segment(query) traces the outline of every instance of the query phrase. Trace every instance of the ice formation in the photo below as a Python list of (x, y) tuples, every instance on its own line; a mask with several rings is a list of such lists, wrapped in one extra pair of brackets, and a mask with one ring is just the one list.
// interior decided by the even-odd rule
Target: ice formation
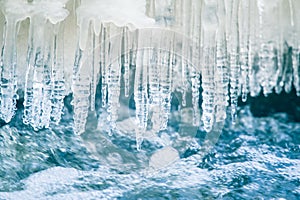
[[(299, 60), (300, 24), (299, 17), (300, 1), (296, 0), (146, 0), (111, 1), (103, 0), (70, 1), (66, 0), (13, 0), (2, 0), (0, 3), (3, 16), (0, 15), (0, 29), (3, 33), (1, 57), (0, 108), (0, 118), (8, 123), (14, 115), (18, 98), (17, 90), (24, 91), (24, 123), (29, 124), (36, 130), (49, 127), (52, 122), (59, 123), (62, 113), (64, 96), (73, 93), (74, 121), (74, 131), (78, 134), (84, 133), (89, 111), (95, 111), (95, 105), (100, 104), (104, 114), (99, 116), (99, 120), (107, 121), (112, 131), (117, 128), (116, 123), (119, 117), (121, 97), (134, 98), (135, 106), (137, 144), (141, 143), (144, 134), (150, 123), (154, 131), (166, 130), (170, 113), (172, 94), (180, 94), (180, 106), (185, 108), (190, 100), (194, 111), (193, 124), (198, 127), (202, 119), (204, 131), (211, 131), (215, 123), (225, 121), (226, 111), (230, 103), (231, 117), (234, 124), (237, 117), (237, 105), (239, 96), (245, 102), (248, 95), (256, 96), (262, 93), (267, 95), (273, 92), (290, 92), (293, 86), (300, 97), (300, 68)], [(20, 39), (20, 27), (28, 36), (24, 46), (24, 38)], [(200, 90), (202, 86), (202, 104), (199, 108)], [(98, 86), (101, 94), (96, 96)]]

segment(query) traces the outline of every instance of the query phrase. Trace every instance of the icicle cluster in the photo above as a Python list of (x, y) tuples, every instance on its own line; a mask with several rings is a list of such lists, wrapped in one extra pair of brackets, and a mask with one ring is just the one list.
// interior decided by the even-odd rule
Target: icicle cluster
[[(194, 109), (193, 124), (198, 127), (202, 119), (204, 131), (211, 132), (215, 123), (224, 122), (227, 108), (230, 102), (231, 117), (234, 124), (237, 117), (237, 105), (239, 96), (246, 102), (248, 95), (256, 96), (262, 93), (266, 96), (271, 93), (290, 92), (293, 86), (300, 97), (300, 45), (300, 23), (299, 18), (300, 0), (179, 0), (162, 1), (158, 0), (130, 1), (133, 6), (129, 8), (123, 1), (110, 2), (102, 1), (96, 2), (89, 0), (82, 3), (76, 10), (78, 33), (77, 47), (72, 72), (72, 86), (74, 113), (74, 131), (78, 134), (84, 133), (89, 111), (95, 111), (95, 105), (100, 104), (103, 111), (98, 120), (108, 121), (112, 133), (116, 128), (120, 110), (120, 99), (123, 95), (127, 98), (133, 97), (135, 103), (137, 144), (140, 145), (146, 130), (151, 126), (154, 131), (167, 129), (171, 106), (172, 94), (179, 94), (181, 108), (190, 103)], [(32, 4), (20, 0), (18, 4), (25, 9), (13, 9), (7, 0), (4, 4), (3, 12), (6, 18), (3, 47), (1, 57), (0, 117), (8, 123), (13, 117), (17, 98), (17, 79), (15, 69), (17, 65), (16, 42), (19, 22), (30, 16), (30, 25), (27, 61), (28, 68), (26, 76), (24, 108), (24, 121), (37, 129), (49, 126), (50, 121), (59, 122), (66, 93), (63, 58), (64, 42), (62, 31), (62, 25), (67, 13), (61, 1), (58, 7), (52, 6), (47, 13), (41, 12), (50, 2), (42, 1)], [(200, 110), (199, 103), (202, 95), (202, 105)], [(98, 87), (101, 95), (95, 95)], [(203, 91), (200, 95), (201, 86)]]
[(45, 1), (29, 2), (20, 0), (18, 1), (7, 1), (2, 4), (2, 10), (5, 16), (5, 27), (2, 51), (1, 55), (0, 108), (0, 118), (8, 123), (12, 118), (16, 109), (16, 102), (18, 98), (17, 92), (18, 86), (18, 77), (16, 76), (17, 58), (17, 36), (21, 22), (29, 18), (30, 20), (27, 57), (26, 58), (27, 67), (26, 74), (26, 80), (24, 89), (24, 113), (23, 122), (30, 125), (36, 130), (49, 126), (51, 121), (59, 123), (61, 117), (63, 105), (63, 100), (66, 94), (64, 78), (63, 49), (63, 39), (61, 22), (67, 17), (68, 11), (64, 9), (63, 2), (57, 1)]

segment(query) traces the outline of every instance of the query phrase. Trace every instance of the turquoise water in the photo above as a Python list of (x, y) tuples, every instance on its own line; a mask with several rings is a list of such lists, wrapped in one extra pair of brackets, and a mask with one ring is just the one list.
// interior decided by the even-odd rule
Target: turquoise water
[[(72, 108), (67, 105), (64, 111), (64, 119), (60, 125), (36, 132), (22, 123), (22, 114), (20, 109), (11, 124), (2, 124), (0, 131), (0, 199), (253, 199), (300, 199), (300, 124), (287, 112), (274, 112), (264, 116), (253, 116), (250, 110), (250, 105), (240, 106), (238, 122), (235, 126), (231, 125), (230, 120), (226, 121), (225, 126), (215, 145), (210, 146), (206, 153), (202, 151), (207, 137), (206, 133), (191, 126), (181, 126), (171, 121), (168, 131), (158, 133), (155, 140), (148, 138), (143, 142), (141, 151), (136, 150), (134, 133), (130, 133), (130, 118), (121, 120), (117, 125), (124, 128), (110, 136), (105, 130), (106, 125), (97, 128), (97, 118), (90, 115), (87, 132), (80, 136), (74, 135), (72, 131)], [(178, 152), (179, 158), (170, 164), (154, 170), (148, 167), (152, 154), (165, 146), (170, 146)]]

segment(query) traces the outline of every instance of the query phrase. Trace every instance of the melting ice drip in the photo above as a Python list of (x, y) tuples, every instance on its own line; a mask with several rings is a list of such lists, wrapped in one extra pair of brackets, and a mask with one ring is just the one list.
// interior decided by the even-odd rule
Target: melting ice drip
[[(64, 98), (69, 92), (73, 92), (74, 119), (74, 131), (78, 134), (84, 133), (89, 110), (94, 111), (96, 102), (100, 101), (108, 117), (100, 116), (100, 120), (108, 120), (112, 130), (117, 129), (116, 123), (120, 106), (121, 86), (124, 86), (124, 97), (133, 95), (136, 107), (137, 141), (141, 142), (150, 120), (153, 129), (158, 131), (166, 129), (170, 112), (172, 93), (181, 93), (181, 106), (185, 107), (187, 99), (191, 98), (193, 109), (193, 123), (196, 127), (202, 120), (205, 131), (211, 131), (215, 123), (224, 122), (229, 99), (230, 101), (232, 122), (236, 122), (238, 96), (245, 102), (248, 95), (257, 96), (262, 92), (266, 96), (274, 91), (279, 94), (282, 90), (290, 92), (293, 86), (300, 97), (299, 42), (300, 24), (299, 17), (300, 1), (296, 0), (201, 0), (177, 1), (173, 0), (117, 1), (82, 1), (76, 10), (78, 29), (78, 43), (74, 63), (71, 90), (66, 86), (64, 73), (69, 70), (70, 66), (64, 66), (64, 48), (63, 25), (68, 13), (64, 5), (66, 1), (52, 1), (42, 0), (30, 2), (20, 0), (12, 2), (8, 1), (1, 2), (6, 21), (1, 59), (0, 117), (7, 122), (11, 120), (15, 112), (18, 84), (15, 70), (18, 65), (16, 52), (17, 46), (16, 39), (20, 22), (30, 17), (27, 62), (27, 71), (24, 92), (24, 123), (29, 124), (36, 130), (49, 126), (51, 122), (59, 123), (61, 117)], [(96, 99), (96, 89), (100, 80), (102, 99)], [(200, 86), (202, 90), (202, 109), (198, 107)]]

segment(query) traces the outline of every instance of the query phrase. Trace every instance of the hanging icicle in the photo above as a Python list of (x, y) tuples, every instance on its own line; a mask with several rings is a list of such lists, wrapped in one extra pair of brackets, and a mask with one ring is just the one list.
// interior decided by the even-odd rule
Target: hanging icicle
[(64, 26), (63, 28), (63, 24), (58, 24), (54, 27), (56, 28), (55, 32), (53, 48), (53, 56), (51, 77), (51, 83), (52, 87), (51, 92), (51, 102), (52, 106), (51, 117), (53, 122), (57, 124), (60, 122), (62, 114), (63, 114), (64, 98), (66, 95), (65, 79), (64, 70), (64, 57), (63, 59), (64, 51), (63, 41), (64, 39), (63, 32)]
[(16, 93), (17, 91), (17, 79), (16, 75), (17, 57), (17, 50), (16, 43), (18, 28), (19, 24), (17, 16), (11, 15), (13, 16), (7, 16), (6, 19), (4, 35), (4, 39), (1, 56), (2, 63), (1, 67), (0, 84), (0, 118), (7, 123), (11, 120), (15, 113), (16, 105), (16, 101), (18, 97)]
[(215, 108), (215, 87), (214, 72), (216, 60), (215, 54), (216, 36), (216, 32), (218, 27), (218, 23), (217, 8), (216, 2), (209, 1), (203, 1), (202, 10), (202, 31), (203, 51), (202, 72), (201, 70), (202, 78), (202, 85), (203, 91), (202, 96), (203, 100), (202, 105), (203, 114), (202, 115), (202, 119), (204, 126), (204, 130), (208, 132), (212, 130), (214, 122)]
[(231, 112), (232, 122), (233, 124), (236, 122), (237, 114), (237, 108), (239, 92), (239, 78), (240, 74), (239, 55), (239, 43), (238, 20), (238, 16), (239, 0), (233, 0), (231, 5), (230, 6), (232, 7), (231, 12), (230, 30), (230, 36), (228, 46), (229, 44), (230, 60), (230, 90)]

